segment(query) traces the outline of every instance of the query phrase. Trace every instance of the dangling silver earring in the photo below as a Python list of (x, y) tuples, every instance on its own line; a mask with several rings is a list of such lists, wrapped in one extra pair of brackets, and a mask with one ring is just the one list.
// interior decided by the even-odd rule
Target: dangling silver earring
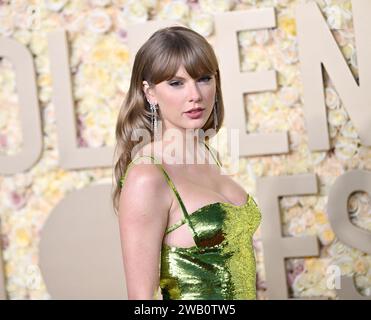
[(218, 125), (217, 112), (217, 95), (215, 98), (215, 102), (213, 110), (214, 122), (214, 129), (215, 131)]
[(150, 105), (151, 113), (151, 120), (152, 130), (154, 134), (154, 136), (157, 131), (158, 127), (157, 114), (158, 104), (152, 104), (152, 103), (148, 101)]

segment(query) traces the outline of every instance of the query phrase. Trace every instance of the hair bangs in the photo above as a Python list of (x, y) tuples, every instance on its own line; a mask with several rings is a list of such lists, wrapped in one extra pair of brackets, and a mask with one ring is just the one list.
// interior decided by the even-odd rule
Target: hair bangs
[(208, 74), (215, 74), (217, 70), (217, 65), (207, 57), (210, 56), (206, 47), (195, 46), (185, 39), (181, 41), (168, 41), (166, 45), (159, 52), (152, 64), (148, 73), (150, 82), (157, 84), (165, 80), (169, 80), (175, 76), (181, 65), (183, 65), (186, 71), (191, 77), (195, 79)]

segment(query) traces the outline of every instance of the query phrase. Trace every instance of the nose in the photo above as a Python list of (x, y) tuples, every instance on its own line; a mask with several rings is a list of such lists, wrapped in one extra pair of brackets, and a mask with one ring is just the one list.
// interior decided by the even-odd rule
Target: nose
[(193, 80), (188, 83), (190, 83), (189, 88), (189, 93), (190, 101), (198, 101), (202, 98), (200, 90), (198, 86), (197, 81)]

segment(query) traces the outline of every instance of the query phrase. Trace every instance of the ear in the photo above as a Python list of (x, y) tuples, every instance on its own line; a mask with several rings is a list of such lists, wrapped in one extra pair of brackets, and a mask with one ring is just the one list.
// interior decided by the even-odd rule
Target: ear
[(145, 95), (148, 102), (152, 103), (156, 103), (152, 88), (151, 88), (146, 80), (145, 80), (142, 82), (143, 86), (143, 91)]

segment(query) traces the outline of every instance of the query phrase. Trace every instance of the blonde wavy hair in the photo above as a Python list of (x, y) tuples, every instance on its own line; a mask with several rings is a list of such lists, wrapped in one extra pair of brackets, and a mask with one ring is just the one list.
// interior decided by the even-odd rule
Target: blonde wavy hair
[[(118, 212), (121, 187), (120, 183), (131, 160), (131, 154), (134, 147), (142, 142), (132, 138), (136, 132), (147, 131), (153, 142), (154, 137), (151, 125), (151, 113), (149, 104), (143, 91), (143, 80), (146, 80), (151, 87), (174, 76), (182, 64), (188, 73), (194, 80), (206, 74), (215, 74), (217, 103), (217, 123), (216, 134), (222, 125), (224, 117), (224, 108), (221, 90), (219, 68), (217, 58), (212, 47), (203, 36), (188, 28), (181, 26), (172, 26), (157, 30), (140, 48), (136, 54), (131, 74), (130, 87), (120, 108), (116, 125), (116, 144), (114, 152), (114, 160), (112, 201), (116, 216)], [(214, 128), (213, 112), (202, 129), (206, 131)], [(205, 140), (209, 140), (206, 135)]]

